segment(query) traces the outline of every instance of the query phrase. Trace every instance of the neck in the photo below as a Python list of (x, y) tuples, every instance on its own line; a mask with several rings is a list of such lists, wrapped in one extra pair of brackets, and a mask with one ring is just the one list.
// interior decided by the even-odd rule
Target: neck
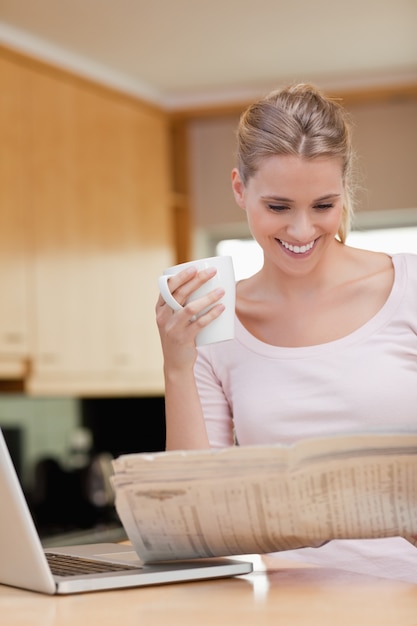
[(312, 265), (310, 270), (306, 271), (299, 270), (299, 271), (288, 272), (279, 267), (265, 258), (263, 267), (256, 276), (256, 280), (259, 290), (263, 292), (268, 299), (273, 299), (274, 297), (292, 299), (310, 297), (320, 292), (336, 286), (340, 270), (344, 248), (343, 244), (335, 240), (323, 253), (320, 259), (317, 263)]

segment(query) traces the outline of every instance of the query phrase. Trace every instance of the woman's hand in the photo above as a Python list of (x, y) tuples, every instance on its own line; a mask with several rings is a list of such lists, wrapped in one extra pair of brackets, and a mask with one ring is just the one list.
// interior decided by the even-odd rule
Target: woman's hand
[[(188, 298), (197, 289), (215, 275), (216, 268), (208, 268), (198, 272), (196, 268), (189, 268), (169, 278), (169, 286), (175, 300), (184, 307), (177, 311), (173, 311), (160, 295), (157, 301), (155, 310), (157, 323), (160, 336), (164, 359), (166, 426), (166, 449), (193, 449), (210, 447), (200, 400), (194, 376), (194, 365), (197, 353), (195, 342), (198, 332), (223, 312), (225, 306), (219, 302), (225, 292), (221, 289), (217, 289), (204, 296), (186, 304)], [(202, 313), (208, 307), (212, 307), (206, 312)]]
[[(195, 339), (199, 331), (221, 314), (224, 309), (224, 304), (217, 302), (224, 296), (224, 289), (215, 289), (203, 297), (187, 303), (187, 300), (193, 292), (215, 275), (216, 268), (208, 268), (198, 272), (196, 268), (189, 268), (169, 278), (169, 286), (172, 294), (183, 307), (180, 311), (174, 311), (168, 306), (160, 295), (156, 304), (156, 319), (164, 355), (165, 369), (170, 368), (179, 369), (192, 367), (196, 357)], [(202, 313), (207, 307), (212, 307), (207, 312)]]

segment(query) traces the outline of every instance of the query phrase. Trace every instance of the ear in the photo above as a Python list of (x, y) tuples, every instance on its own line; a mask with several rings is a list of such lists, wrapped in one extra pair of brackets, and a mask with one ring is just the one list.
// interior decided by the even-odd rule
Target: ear
[(237, 168), (233, 168), (231, 176), (232, 182), (232, 187), (236, 203), (237, 203), (239, 207), (245, 210), (245, 197), (244, 199), (245, 191), (245, 187)]

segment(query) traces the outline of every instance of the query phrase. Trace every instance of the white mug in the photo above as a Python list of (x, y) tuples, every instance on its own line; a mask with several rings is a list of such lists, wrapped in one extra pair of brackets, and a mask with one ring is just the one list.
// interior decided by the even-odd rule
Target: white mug
[(167, 268), (158, 279), (159, 290), (166, 303), (174, 310), (179, 310), (184, 307), (176, 301), (169, 288), (169, 278), (187, 268), (194, 267), (199, 271), (213, 267), (217, 269), (216, 274), (203, 285), (194, 291), (188, 298), (187, 302), (200, 298), (216, 288), (222, 288), (226, 291), (224, 295), (218, 302), (224, 303), (225, 309), (218, 318), (212, 321), (197, 334), (196, 341), (197, 346), (228, 340), (234, 338), (235, 306), (236, 289), (233, 262), (231, 256), (216, 256), (183, 263)]

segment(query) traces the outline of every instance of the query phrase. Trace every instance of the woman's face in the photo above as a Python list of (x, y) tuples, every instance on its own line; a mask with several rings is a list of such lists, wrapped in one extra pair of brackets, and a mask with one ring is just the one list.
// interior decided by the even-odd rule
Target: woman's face
[(254, 237), (262, 248), (265, 256), (265, 263), (269, 260), (283, 269), (295, 273), (308, 271), (318, 262), (329, 245), (333, 245), (341, 222), (344, 196), (344, 190), (341, 159), (335, 158), (318, 158), (307, 160), (297, 156), (272, 156), (264, 159), (255, 175), (244, 185), (237, 170), (232, 171), (232, 184), (235, 198), (239, 206), (246, 211), (249, 226)]

